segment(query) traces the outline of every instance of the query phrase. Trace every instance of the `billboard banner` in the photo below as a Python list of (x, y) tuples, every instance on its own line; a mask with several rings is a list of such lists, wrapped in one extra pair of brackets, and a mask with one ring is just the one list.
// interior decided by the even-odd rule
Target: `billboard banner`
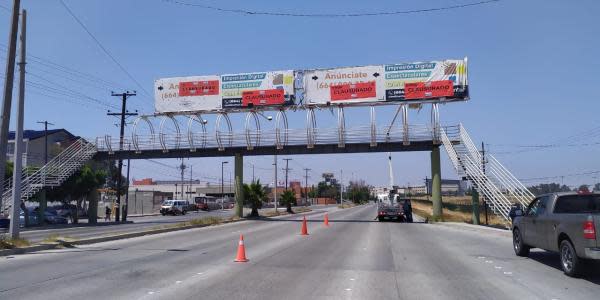
[(220, 76), (192, 76), (190, 77), (179, 77), (159, 79), (155, 81), (155, 111), (158, 113), (169, 113), (190, 111), (215, 111), (221, 109)]
[(383, 66), (365, 66), (361, 67), (338, 68), (330, 69), (305, 71), (303, 80), (305, 92), (304, 97), (306, 104), (324, 105), (328, 103), (333, 104), (385, 101), (385, 93), (384, 86), (380, 83), (383, 72)]
[(413, 101), (421, 101), (435, 99), (450, 101), (457, 100), (468, 100), (467, 69), (466, 60), (446, 60), (439, 61), (357, 67), (304, 71), (305, 103), (318, 105), (335, 104), (356, 104), (374, 102)]
[(295, 103), (294, 88), (294, 71), (289, 70), (285, 71), (265, 72), (221, 75), (221, 86), (222, 106), (224, 109), (245, 108), (250, 108), (256, 106), (276, 106), (291, 105)]

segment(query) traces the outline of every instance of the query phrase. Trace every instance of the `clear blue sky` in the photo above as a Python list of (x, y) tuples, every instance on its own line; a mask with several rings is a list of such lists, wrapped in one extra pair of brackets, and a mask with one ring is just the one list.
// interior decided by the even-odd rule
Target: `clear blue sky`
[[(97, 38), (150, 94), (155, 78), (189, 75), (204, 75), (241, 72), (390, 63), (469, 57), (471, 101), (464, 103), (453, 103), (441, 107), (441, 121), (449, 125), (462, 122), (476, 143), (483, 142), (519, 179), (566, 175), (600, 170), (600, 120), (597, 88), (600, 84), (598, 52), (600, 29), (597, 19), (600, 8), (598, 1), (504, 1), (460, 9), (416, 14), (354, 18), (300, 18), (242, 15), (177, 5), (157, 0), (64, 0)], [(110, 97), (110, 90), (138, 90), (139, 96), (131, 100), (131, 108), (151, 113), (154, 102), (104, 54), (57, 0), (23, 0), (23, 5), (28, 11), (28, 53), (44, 59), (41, 63), (30, 58), (26, 112), (26, 129), (42, 128), (35, 121), (46, 119), (78, 135), (93, 137), (109, 133), (117, 136), (116, 118), (105, 116), (107, 107), (96, 102), (118, 104), (118, 99)], [(249, 1), (233, 0), (217, 1), (181, 0), (187, 2), (238, 8), (304, 13), (370, 12), (441, 7), (474, 2), (467, 0), (385, 1)], [(310, 182), (316, 182), (324, 171), (338, 172), (343, 167), (345, 178), (362, 178), (375, 185), (387, 184), (386, 153), (382, 154), (293, 156), (290, 179), (301, 179), (303, 167), (312, 168)], [(397, 153), (393, 155), (396, 184), (419, 184), (430, 174), (429, 153)], [(176, 169), (145, 161), (134, 161), (132, 165), (132, 176), (171, 179), (178, 174)], [(220, 176), (220, 159), (191, 159), (195, 176), (217, 182)], [(251, 178), (250, 164), (256, 164), (256, 174), (265, 182), (272, 182), (271, 157), (246, 158), (246, 180)], [(0, 61), (4, 72), (9, 14), (3, 7), (10, 7), (12, 1), (0, 0)], [(368, 109), (355, 109), (348, 112), (349, 126), (368, 123)], [(599, 174), (564, 177), (564, 184), (573, 185), (600, 181)], [(56, 66), (49, 67), (45, 60), (101, 78), (103, 82), (86, 80), (84, 75), (59, 71)], [(410, 111), (412, 123), (428, 123), (429, 110)], [(378, 109), (377, 117), (383, 123), (392, 119), (392, 107)], [(442, 173), (445, 178), (457, 177), (443, 153)], [(332, 125), (336, 117), (327, 113), (318, 115), (319, 124)], [(304, 113), (296, 113), (291, 119), (295, 127), (303, 127)], [(560, 144), (540, 149), (526, 146)], [(527, 182), (562, 181), (555, 178)], [(162, 160), (167, 165), (178, 164), (173, 160)], [(225, 179), (233, 169), (229, 163)], [(49, 86), (63, 92), (57, 95)], [(83, 98), (81, 93), (95, 100)]]

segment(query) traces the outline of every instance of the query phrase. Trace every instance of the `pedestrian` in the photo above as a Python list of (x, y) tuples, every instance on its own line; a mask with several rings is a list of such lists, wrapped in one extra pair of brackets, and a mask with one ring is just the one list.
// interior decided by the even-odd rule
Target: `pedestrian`
[(110, 221), (111, 219), (111, 210), (107, 205), (105, 208), (105, 218), (104, 220), (106, 221)]
[(412, 209), (410, 201), (410, 199), (405, 199), (403, 205), (403, 210), (406, 222), (411, 223), (413, 222), (412, 213)]

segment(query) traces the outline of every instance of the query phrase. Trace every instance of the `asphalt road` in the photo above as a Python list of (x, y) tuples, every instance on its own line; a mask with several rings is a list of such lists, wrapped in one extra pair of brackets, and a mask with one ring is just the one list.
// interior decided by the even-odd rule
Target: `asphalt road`
[[(308, 214), (310, 236), (299, 236), (301, 216), (288, 216), (272, 221), (248, 221), (85, 246), (77, 248), (0, 258), (0, 298), (5, 299), (251, 299), (597, 299), (600, 294), (600, 275), (597, 270), (581, 280), (567, 277), (559, 270), (556, 255), (537, 251), (532, 252), (531, 258), (517, 258), (512, 251), (511, 239), (503, 232), (427, 224), (381, 223), (374, 221), (376, 207), (372, 205), (330, 212), (331, 228), (322, 227), (322, 211)], [(233, 263), (240, 233), (244, 233), (248, 263)]]

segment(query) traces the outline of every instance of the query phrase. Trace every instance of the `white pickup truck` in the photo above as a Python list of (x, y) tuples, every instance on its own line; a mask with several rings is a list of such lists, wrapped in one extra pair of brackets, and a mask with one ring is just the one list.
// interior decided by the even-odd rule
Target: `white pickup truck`
[(516, 209), (512, 227), (514, 252), (519, 256), (528, 256), (530, 248), (537, 248), (560, 253), (561, 265), (564, 273), (570, 276), (576, 276), (580, 274), (587, 260), (600, 260), (600, 232), (600, 194), (567, 192), (541, 195), (535, 198), (524, 211)]

